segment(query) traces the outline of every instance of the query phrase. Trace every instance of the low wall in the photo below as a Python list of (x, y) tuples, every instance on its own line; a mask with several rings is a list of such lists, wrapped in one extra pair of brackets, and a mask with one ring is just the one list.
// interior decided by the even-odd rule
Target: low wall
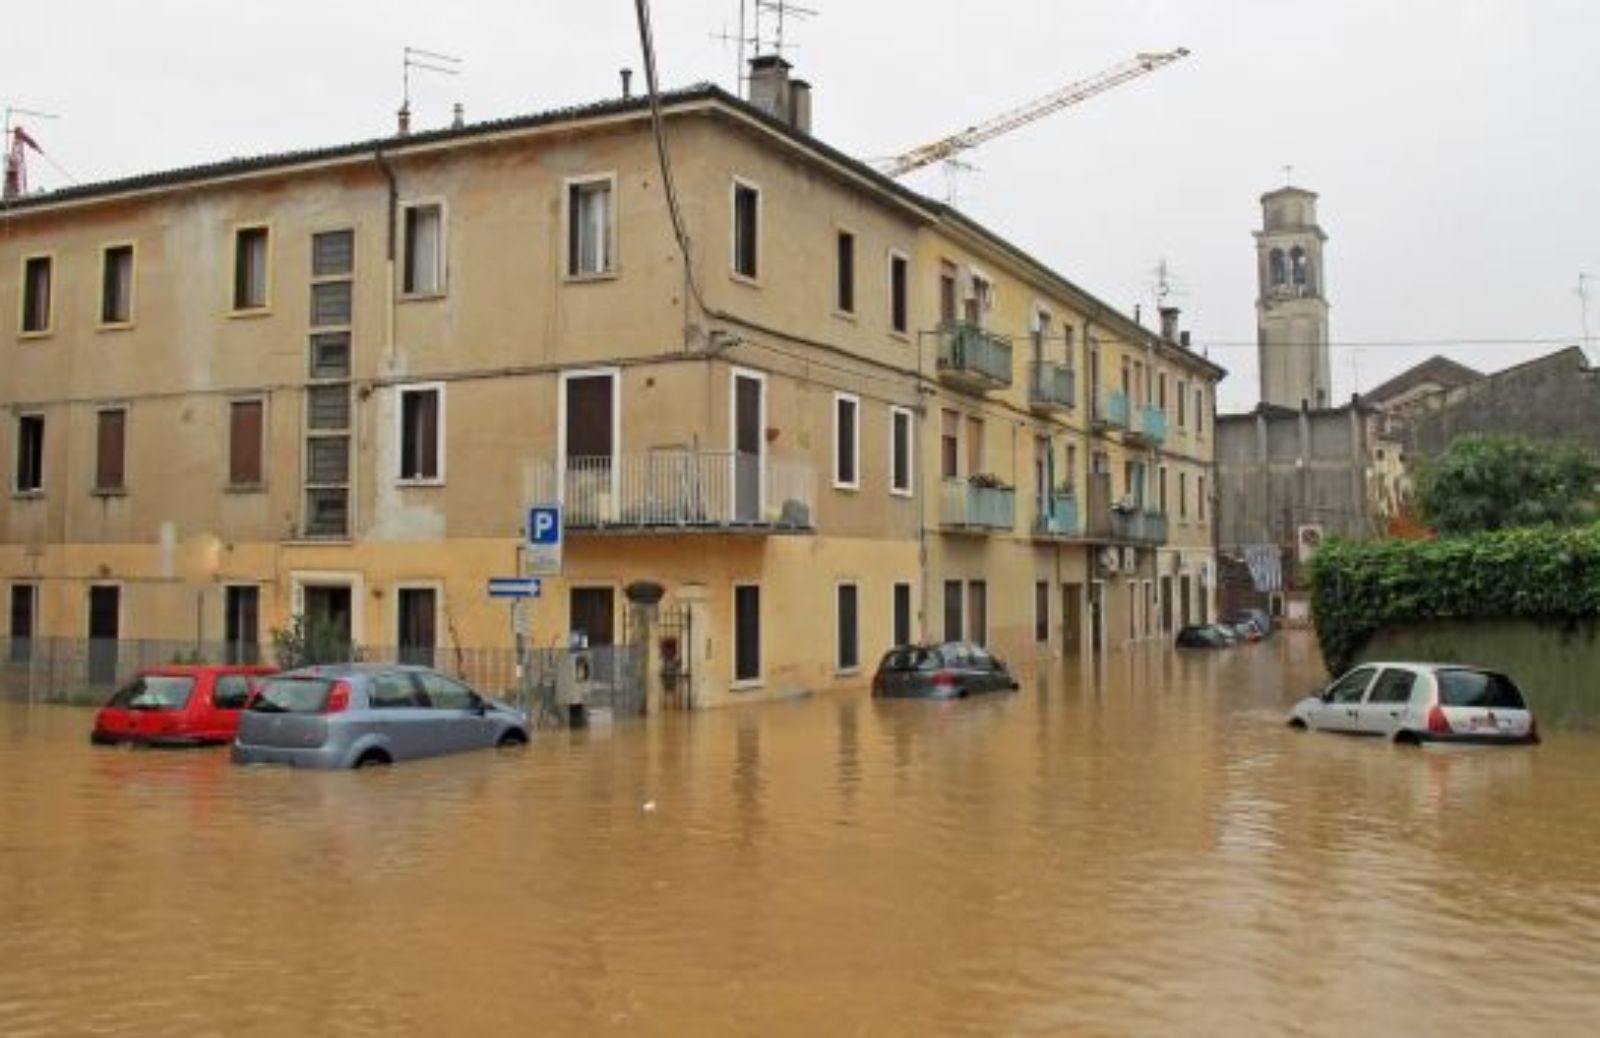
[(1405, 660), (1463, 663), (1503, 671), (1515, 678), (1544, 728), (1600, 728), (1600, 619), (1572, 622), (1507, 619), (1503, 620), (1430, 620), (1392, 626), (1378, 632), (1360, 654), (1360, 661)]

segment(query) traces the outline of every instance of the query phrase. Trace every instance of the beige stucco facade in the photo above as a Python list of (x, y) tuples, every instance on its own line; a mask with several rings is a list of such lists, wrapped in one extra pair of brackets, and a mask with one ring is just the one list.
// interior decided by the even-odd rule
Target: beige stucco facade
[[(533, 608), (533, 643), (565, 644), (574, 588), (607, 589), (619, 638), (627, 584), (649, 579), (695, 610), (702, 704), (862, 684), (900, 625), (916, 640), (946, 634), (948, 581), (960, 581), (961, 631), (1021, 660), (1109, 650), (1209, 612), (1215, 571), (1210, 522), (1215, 365), (1120, 315), (962, 216), (904, 190), (713, 89), (671, 97), (666, 110), (689, 266), (672, 231), (646, 108), (638, 102), (41, 196), (0, 209), (0, 456), (13, 468), (0, 511), (0, 581), (29, 592), (31, 636), (87, 637), (91, 587), (111, 588), (116, 638), (267, 641), (320, 588), (335, 588), (352, 640), (369, 648), (397, 645), (402, 594), (425, 588), (436, 646), (509, 647), (507, 607), (485, 596), (487, 578), (516, 572), (527, 504), (562, 498), (568, 517), (564, 565)], [(1008, 378), (979, 385), (951, 356), (943, 278), (953, 270), (960, 305), (984, 282), (971, 333), (992, 358), (1010, 349)], [(575, 185), (604, 185), (602, 270), (574, 275)], [(261, 416), (260, 478), (237, 484), (237, 404)], [(1010, 516), (961, 510), (974, 474), (1011, 488)], [(1035, 358), (1073, 372), (1070, 398), (1040, 402), (1030, 390)], [(108, 322), (109, 252), (132, 246), (124, 314)], [(755, 272), (739, 273), (738, 208), (755, 198)], [(855, 664), (841, 666), (841, 586), (855, 587)], [(328, 336), (349, 336), (348, 370), (319, 369), (310, 347)], [(239, 269), (264, 228), (265, 276)], [(438, 258), (422, 290), (407, 275), (422, 254)], [(250, 588), (252, 631), (240, 631), (239, 591)], [(437, 217), (437, 238), (413, 228), (413, 210)], [(330, 234), (354, 256), (323, 263)], [(604, 442), (601, 466), (572, 445)], [(944, 440), (952, 414), (958, 431), (953, 466)], [(238, 308), (242, 279), (263, 295)], [(48, 301), (29, 278), (48, 266)], [(107, 443), (121, 454), (107, 487)], [(314, 495), (339, 507), (312, 517)], [(406, 453), (425, 435), (429, 461)], [(403, 399), (436, 408), (424, 421)], [(121, 412), (109, 441), (104, 411)], [(604, 422), (591, 412), (610, 393)]]

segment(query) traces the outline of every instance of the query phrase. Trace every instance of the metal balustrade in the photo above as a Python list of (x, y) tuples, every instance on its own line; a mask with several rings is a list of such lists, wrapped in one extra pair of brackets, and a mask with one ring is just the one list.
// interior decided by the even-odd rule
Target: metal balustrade
[(810, 463), (737, 452), (675, 449), (608, 457), (573, 457), (560, 466), (550, 461), (537, 464), (530, 480), (535, 498), (562, 502), (564, 526), (575, 529), (618, 527), (655, 528), (721, 526), (788, 529), (811, 529), (815, 507), (815, 473)]
[(1006, 340), (974, 324), (962, 322), (945, 326), (938, 331), (938, 349), (937, 364), (940, 375), (958, 383), (984, 389), (1005, 388), (1013, 383), (1012, 347)]
[(1037, 360), (1031, 365), (1030, 390), (1029, 396), (1030, 404), (1037, 408), (1049, 410), (1064, 410), (1075, 406), (1075, 372), (1065, 365)]
[(947, 480), (941, 484), (940, 517), (942, 526), (982, 529), (1007, 530), (1015, 527), (1015, 493), (1014, 489), (977, 486), (961, 480)]

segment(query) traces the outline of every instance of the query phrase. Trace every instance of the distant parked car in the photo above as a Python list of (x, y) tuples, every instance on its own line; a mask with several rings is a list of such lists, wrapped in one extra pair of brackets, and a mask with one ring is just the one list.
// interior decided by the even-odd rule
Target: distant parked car
[(1235, 639), (1230, 632), (1217, 625), (1206, 624), (1186, 626), (1180, 629), (1176, 637), (1176, 646), (1182, 648), (1224, 648), (1234, 643)]
[(1237, 641), (1253, 643), (1263, 640), (1265, 634), (1257, 625), (1255, 619), (1248, 617), (1235, 617), (1222, 621), (1220, 625), (1233, 634)]
[(117, 690), (97, 713), (90, 738), (97, 745), (131, 744), (164, 747), (223, 745), (234, 740), (240, 712), (252, 693), (251, 679), (274, 673), (276, 668), (265, 666), (225, 665), (174, 665), (144, 669), (128, 683)]
[(526, 745), (529, 737), (528, 715), (480, 695), (465, 683), (426, 667), (370, 664), (341, 664), (306, 668), (281, 674), (262, 682), (241, 719), (231, 758), (238, 764), (275, 763), (317, 768), (361, 767), (485, 748)]
[(955, 698), (987, 692), (1016, 690), (1019, 686), (1004, 663), (981, 646), (963, 642), (949, 642), (930, 646), (899, 646), (888, 651), (881, 660), (872, 682), (872, 696), (886, 698)]
[(1288, 720), (1291, 727), (1382, 737), (1409, 744), (1444, 743), (1526, 744), (1539, 742), (1537, 722), (1512, 678), (1497, 672), (1451, 664), (1401, 663), (1371, 663), (1354, 668), (1329, 685), (1320, 695), (1305, 698), (1295, 705)]
[(1239, 611), (1225, 618), (1224, 622), (1235, 627), (1242, 625), (1247, 625), (1254, 629), (1262, 639), (1272, 634), (1273, 626), (1271, 618), (1264, 611), (1252, 609)]

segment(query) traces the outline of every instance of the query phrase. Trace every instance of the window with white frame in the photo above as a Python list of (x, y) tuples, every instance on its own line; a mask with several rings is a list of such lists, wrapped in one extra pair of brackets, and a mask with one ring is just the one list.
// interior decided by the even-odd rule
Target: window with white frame
[(403, 269), (402, 290), (405, 295), (422, 296), (442, 294), (445, 290), (445, 233), (443, 207), (440, 202), (410, 204), (403, 208)]
[(19, 493), (37, 493), (43, 490), (43, 477), (45, 418), (43, 414), (22, 414), (17, 419), (16, 457), (14, 473), (14, 489)]
[(23, 273), (21, 319), (20, 331), (25, 334), (43, 334), (51, 330), (53, 319), (53, 259), (49, 256), (31, 256), (24, 261)]
[(755, 281), (759, 276), (760, 246), (760, 190), (753, 185), (736, 181), (733, 188), (732, 205), (732, 268), (734, 275)]
[(269, 299), (269, 229), (263, 225), (238, 229), (235, 234), (235, 261), (233, 307), (235, 311), (259, 310), (267, 307)]
[(902, 496), (910, 496), (913, 491), (913, 417), (910, 410), (902, 407), (890, 407), (891, 442), (890, 447), (890, 493)]
[(614, 176), (606, 175), (569, 181), (567, 187), (567, 213), (568, 247), (567, 274), (571, 277), (590, 277), (612, 273), (615, 269), (614, 243), (615, 239)]
[(834, 394), (834, 485), (836, 489), (854, 490), (859, 488), (859, 397), (847, 394)]
[(400, 387), (399, 393), (400, 480), (406, 482), (436, 483), (442, 481), (444, 470), (443, 458), (444, 388), (439, 384)]

